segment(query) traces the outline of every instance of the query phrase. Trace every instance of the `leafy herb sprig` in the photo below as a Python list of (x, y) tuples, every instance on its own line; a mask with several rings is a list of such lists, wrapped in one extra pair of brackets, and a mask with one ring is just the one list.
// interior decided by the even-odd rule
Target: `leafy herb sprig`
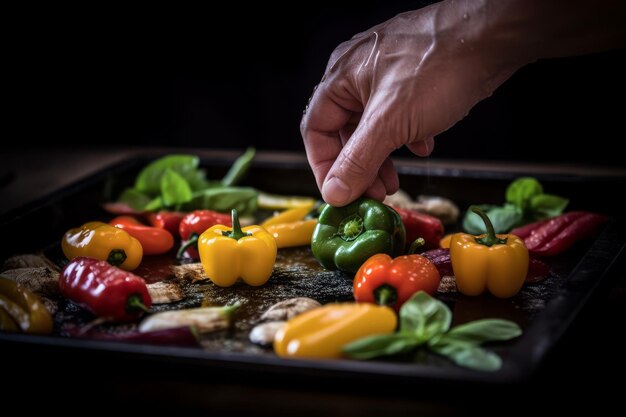
[(400, 309), (400, 325), (398, 333), (370, 336), (351, 343), (344, 347), (343, 352), (354, 359), (370, 359), (378, 357), (406, 353), (422, 348), (448, 358), (459, 366), (484, 371), (496, 371), (502, 367), (502, 360), (497, 354), (483, 349), (480, 345), (487, 342), (508, 340), (523, 334), (520, 328), (515, 322), (499, 319), (486, 319), (474, 321), (451, 328), (452, 314), (449, 308), (443, 303), (421, 291), (412, 296)]
[(191, 211), (197, 209), (209, 209), (218, 211), (227, 212), (234, 208), (242, 215), (252, 214), (257, 208), (258, 192), (253, 188), (235, 186), (246, 173), (255, 155), (255, 148), (250, 148), (235, 161), (228, 172), (221, 181), (213, 181), (207, 180), (205, 171), (199, 168), (200, 160), (196, 155), (169, 155), (158, 159), (147, 165), (138, 175), (135, 181), (134, 187), (126, 189), (117, 200), (127, 204), (136, 211), (153, 211), (166, 208), (180, 210)]
[(477, 207), (484, 211), (493, 223), (496, 233), (506, 233), (515, 227), (535, 221), (560, 215), (569, 203), (568, 199), (558, 196), (544, 193), (542, 185), (533, 177), (522, 177), (512, 182), (506, 189), (506, 202), (503, 206), (487, 205), (478, 205), (470, 207), (467, 211), (463, 221), (463, 229), (472, 234), (481, 234), (486, 232), (485, 225), (479, 216), (472, 212), (471, 207)]

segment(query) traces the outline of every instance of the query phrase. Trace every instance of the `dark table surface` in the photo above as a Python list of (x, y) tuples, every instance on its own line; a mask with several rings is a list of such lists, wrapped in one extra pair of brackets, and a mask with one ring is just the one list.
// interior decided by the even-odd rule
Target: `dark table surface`
[[(615, 269), (614, 279), (599, 288), (581, 311), (566, 333), (530, 380), (513, 385), (483, 386), (447, 386), (423, 384), (411, 386), (375, 386), (354, 388), (340, 381), (296, 380), (275, 375), (250, 377), (246, 372), (180, 369), (174, 364), (164, 366), (140, 360), (75, 352), (69, 353), (41, 347), (3, 346), (3, 357), (15, 365), (2, 371), (5, 388), (3, 398), (28, 402), (29, 409), (62, 410), (69, 414), (82, 413), (87, 409), (101, 411), (149, 411), (207, 415), (205, 411), (219, 411), (230, 414), (319, 416), (336, 415), (441, 415), (518, 414), (543, 413), (546, 409), (578, 411), (581, 406), (591, 406), (598, 412), (618, 409), (623, 403), (621, 380), (626, 370), (626, 325), (626, 268), (623, 257)], [(0, 157), (0, 214), (8, 213), (24, 204), (118, 161), (148, 152), (143, 149), (80, 149), (57, 151), (47, 150), (5, 151)], [(547, 170), (587, 172), (585, 167), (551, 166)], [(493, 169), (517, 169), (515, 164), (490, 164)], [(467, 167), (480, 163), (438, 162), (432, 164), (456, 164)], [(588, 172), (592, 176), (600, 171), (596, 168)], [(5, 244), (11, 237), (3, 237)], [(151, 149), (150, 153), (164, 151)]]

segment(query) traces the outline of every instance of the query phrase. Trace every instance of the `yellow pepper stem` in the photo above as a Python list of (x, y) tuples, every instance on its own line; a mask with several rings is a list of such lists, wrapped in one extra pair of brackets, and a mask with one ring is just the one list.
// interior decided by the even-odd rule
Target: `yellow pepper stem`
[(108, 263), (114, 266), (118, 266), (122, 264), (127, 258), (127, 256), (124, 250), (120, 249), (114, 249), (112, 250), (111, 250), (107, 259)]
[(502, 239), (497, 237), (492, 223), (488, 216), (479, 208), (473, 207), (472, 210), (475, 214), (479, 215), (485, 224), (487, 230), (487, 234), (483, 237), (476, 237), (475, 239), (477, 243), (490, 247), (496, 244), (506, 244), (507, 240), (506, 238)]
[(236, 209), (232, 209), (231, 213), (232, 219), (232, 232), (223, 232), (223, 235), (237, 240), (247, 236), (251, 236), (251, 234), (242, 231), (237, 211)]

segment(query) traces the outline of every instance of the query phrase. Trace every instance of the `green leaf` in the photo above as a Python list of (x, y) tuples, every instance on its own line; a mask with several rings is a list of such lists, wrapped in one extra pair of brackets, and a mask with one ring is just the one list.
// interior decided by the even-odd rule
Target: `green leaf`
[(451, 311), (445, 304), (422, 291), (418, 291), (400, 308), (400, 333), (409, 333), (414, 335), (417, 339), (419, 343), (423, 343), (436, 336), (444, 333), (449, 329), (452, 317)]
[(246, 150), (246, 152), (239, 157), (237, 159), (232, 165), (228, 172), (222, 180), (222, 185), (227, 186), (232, 186), (236, 185), (247, 172), (256, 153), (255, 148), (251, 147)]
[(529, 208), (531, 199), (535, 196), (543, 194), (543, 189), (540, 183), (535, 178), (529, 177), (523, 177), (515, 180), (507, 187), (506, 194), (506, 201), (509, 203), (514, 205), (522, 210), (526, 210)]
[(355, 359), (362, 359), (360, 360), (370, 359), (381, 356), (392, 355), (409, 352), (417, 347), (419, 343), (416, 339), (399, 333), (368, 336), (351, 343), (343, 347), (342, 351), (349, 356)]
[(448, 358), (458, 365), (464, 367), (476, 370), (485, 371), (496, 371), (500, 369), (502, 365), (502, 360), (498, 355), (476, 346), (469, 346), (462, 344), (449, 344), (447, 345), (441, 345), (430, 347), (434, 352)]
[(207, 188), (211, 187), (213, 184), (217, 184), (221, 185), (219, 181), (208, 181), (206, 178), (206, 171), (201, 169), (190, 172), (186, 175), (184, 177), (187, 181), (192, 191), (198, 191)]
[(471, 207), (477, 207), (481, 209), (487, 214), (493, 225), (496, 233), (507, 233), (521, 222), (524, 214), (520, 208), (511, 204), (500, 207), (500, 206), (485, 205), (471, 206), (467, 211), (463, 220), (463, 229), (468, 233), (477, 235), (486, 233), (486, 228), (484, 223), (480, 217), (471, 211)]
[(179, 174), (171, 169), (167, 168), (161, 179), (161, 196), (165, 205), (170, 206), (186, 203), (192, 199), (192, 191), (187, 181)]
[(150, 211), (154, 211), (159, 210), (166, 207), (161, 196), (160, 198), (160, 196), (153, 199), (145, 206), (145, 210)]
[(158, 195), (161, 189), (161, 180), (167, 169), (173, 170), (184, 178), (197, 176), (196, 172), (199, 165), (199, 157), (192, 155), (169, 155), (158, 159), (147, 165), (138, 175), (136, 179), (134, 188), (139, 191), (143, 192), (152, 196)]
[(530, 204), (530, 210), (532, 211), (533, 219), (540, 220), (546, 218), (556, 217), (561, 214), (569, 203), (568, 199), (559, 196), (548, 194), (542, 194), (532, 197)]
[(483, 319), (457, 326), (453, 328), (439, 339), (435, 344), (453, 344), (461, 342), (473, 345), (479, 345), (486, 342), (508, 340), (520, 336), (522, 332), (521, 328), (515, 323), (509, 320), (497, 319)]
[(150, 202), (151, 198), (145, 194), (132, 188), (126, 188), (119, 197), (118, 201), (126, 204), (136, 211), (143, 211)]
[(214, 187), (192, 193), (192, 199), (183, 205), (182, 209), (186, 211), (191, 211), (201, 209), (207, 209), (222, 212), (230, 212), (233, 208), (237, 210), (240, 216), (252, 215), (257, 210), (257, 199), (258, 193), (255, 189), (248, 187)]

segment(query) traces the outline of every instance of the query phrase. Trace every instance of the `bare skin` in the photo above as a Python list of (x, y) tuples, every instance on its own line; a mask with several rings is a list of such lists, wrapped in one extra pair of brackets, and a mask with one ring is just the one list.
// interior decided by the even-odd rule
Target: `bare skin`
[(364, 194), (380, 200), (399, 188), (398, 175), (388, 155), (396, 149), (406, 145), (415, 155), (428, 156), (434, 148), (434, 137), (464, 118), (475, 104), (487, 97), (519, 68), (538, 59), (587, 53), (626, 46), (626, 2), (615, 0), (596, 1), (592, 6), (588, 1), (524, 0), (447, 0), (422, 9), (401, 14), (354, 37), (338, 46), (331, 56), (324, 76), (314, 92), (301, 123), (301, 130), (308, 158), (324, 200), (332, 205), (343, 206)]

